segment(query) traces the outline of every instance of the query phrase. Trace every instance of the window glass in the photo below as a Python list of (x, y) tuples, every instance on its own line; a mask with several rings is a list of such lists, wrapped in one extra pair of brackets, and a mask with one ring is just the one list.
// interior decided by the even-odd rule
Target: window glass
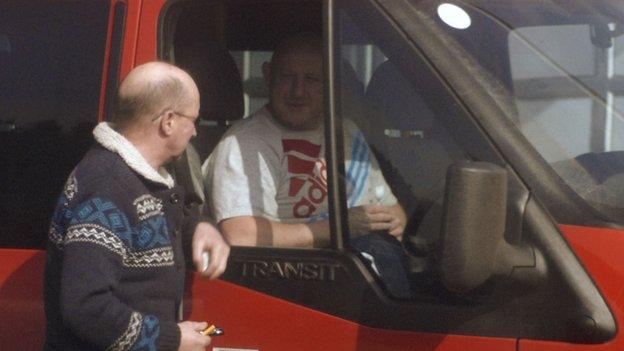
[[(421, 93), (425, 87), (413, 84), (410, 76), (403, 73), (396, 61), (384, 52), (384, 47), (392, 47), (393, 43), (378, 44), (363, 28), (362, 24), (353, 22), (346, 11), (340, 14), (340, 52), (339, 87), (341, 98), (339, 108), (343, 123), (347, 206), (349, 213), (350, 244), (359, 252), (391, 296), (403, 298), (413, 296), (415, 287), (408, 287), (408, 293), (401, 281), (407, 280), (408, 285), (426, 288), (422, 281), (417, 283), (414, 279), (431, 271), (433, 250), (439, 231), (444, 183), (447, 167), (453, 162), (463, 157), (462, 151), (432, 108), (432, 104), (448, 104), (440, 95), (436, 101), (427, 101)], [(390, 215), (393, 219), (389, 230), (372, 230), (362, 227), (361, 214), (363, 210), (375, 215)], [(395, 219), (405, 224), (404, 230), (395, 226)], [(402, 243), (394, 239), (402, 232), (404, 239)]]
[[(518, 112), (516, 123), (521, 131), (573, 190), (596, 206), (606, 206), (624, 208), (624, 201), (622, 195), (624, 167), (624, 111), (623, 98), (624, 91), (621, 87), (621, 73), (624, 68), (624, 39), (620, 36), (600, 38), (596, 36), (603, 30), (610, 33), (616, 29), (615, 23), (605, 24), (603, 29), (598, 25), (575, 24), (517, 28), (509, 34), (509, 50), (512, 78)], [(600, 44), (599, 40), (606, 40), (605, 45)]]
[(439, 1), (411, 1), (412, 6), (421, 13), (457, 59), (457, 63), (469, 69), (493, 99), (500, 101), (507, 116), (535, 149), (569, 187), (608, 218), (619, 220), (623, 219), (624, 179), (624, 120), (622, 111), (622, 71), (624, 67), (623, 40), (624, 6), (620, 1), (605, 0), (592, 2), (592, 7), (583, 3), (478, 1), (457, 6)]
[[(294, 33), (321, 33), (321, 1), (289, 2), (212, 2), (198, 1), (194, 2), (177, 2), (169, 11), (178, 15), (166, 18), (165, 23), (172, 20), (170, 34), (173, 50), (172, 61), (189, 72), (197, 82), (201, 101), (200, 116), (202, 120), (193, 143), (203, 165), (203, 180), (207, 202), (206, 210), (219, 222), (245, 220), (254, 217), (258, 222), (257, 229), (228, 233), (227, 229), (222, 230), (234, 245), (301, 247), (311, 248), (313, 243), (301, 225), (317, 220), (327, 220), (327, 184), (325, 168), (324, 134), (322, 129), (323, 85), (322, 55), (314, 56), (315, 62), (298, 65), (297, 59), (288, 54), (281, 64), (272, 68), (274, 72), (274, 88), (280, 99), (280, 119), (265, 107), (269, 99), (269, 91), (263, 75), (263, 64), (269, 61), (277, 44)], [(296, 120), (301, 116), (317, 121), (299, 129), (281, 122), (285, 120)], [(265, 220), (291, 224), (279, 235), (272, 234), (272, 228)], [(329, 246), (329, 234), (326, 230), (321, 233), (323, 243), (317, 246)], [(305, 74), (304, 84), (297, 86), (291, 78), (296, 77), (298, 84)], [(315, 96), (314, 101), (308, 101), (309, 93)], [(303, 86), (305, 93), (293, 91)]]
[(90, 144), (91, 130), (97, 121), (109, 5), (108, 1), (64, 1), (42, 2), (4, 1), (0, 6), (0, 148), (1, 182), (0, 201), (0, 247), (41, 247), (45, 242), (49, 219), (56, 199), (68, 175)]
[(272, 51), (254, 51), (246, 50), (244, 51), (232, 51), (231, 54), (235, 61), (243, 83), (244, 105), (244, 116), (248, 116), (253, 112), (265, 105), (268, 101), (268, 91), (265, 84), (261, 68), (263, 63), (271, 60)]

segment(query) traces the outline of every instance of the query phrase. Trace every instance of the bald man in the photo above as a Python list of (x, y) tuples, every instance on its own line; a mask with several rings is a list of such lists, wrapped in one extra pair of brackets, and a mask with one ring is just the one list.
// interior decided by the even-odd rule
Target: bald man
[[(203, 166), (207, 195), (211, 203), (211, 209), (221, 230), (231, 244), (247, 246), (308, 247), (327, 247), (330, 243), (327, 196), (327, 179), (323, 122), (324, 118), (324, 97), (322, 40), (312, 33), (299, 33), (287, 38), (278, 45), (270, 61), (262, 65), (265, 82), (269, 89), (269, 104), (230, 128)], [(377, 258), (376, 264), (392, 295), (406, 298), (411, 294), (406, 275), (406, 264), (400, 243), (406, 221), (405, 213), (394, 197), (360, 131), (348, 120), (344, 120), (345, 152), (348, 190), (349, 224), (352, 246)]]
[[(45, 278), (45, 304), (47, 327), (45, 350), (163, 350), (200, 351), (210, 344), (210, 338), (198, 332), (208, 325), (204, 322), (179, 322), (176, 317), (183, 295), (185, 271), (185, 252), (201, 274), (209, 278), (216, 278), (224, 271), (230, 248), (215, 228), (200, 218), (186, 218), (182, 216), (183, 192), (163, 166), (183, 152), (191, 138), (196, 135), (195, 123), (199, 113), (199, 93), (193, 79), (180, 68), (161, 62), (152, 62), (135, 67), (119, 86), (117, 106), (111, 123), (101, 122), (93, 131), (96, 143), (70, 175), (55, 209), (49, 232)], [(206, 268), (202, 262), (203, 252), (209, 253), (209, 263)]]

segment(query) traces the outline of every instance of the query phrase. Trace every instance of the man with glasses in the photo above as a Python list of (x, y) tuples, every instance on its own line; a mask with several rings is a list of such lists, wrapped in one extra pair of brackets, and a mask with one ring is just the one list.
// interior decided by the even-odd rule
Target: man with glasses
[[(200, 218), (183, 218), (183, 192), (163, 166), (183, 153), (190, 139), (196, 135), (195, 122), (199, 113), (199, 92), (192, 78), (180, 68), (161, 62), (152, 62), (135, 67), (121, 83), (118, 93), (118, 103), (111, 123), (102, 122), (93, 131), (96, 143), (70, 175), (56, 207), (49, 233), (45, 280), (45, 302), (47, 322), (46, 350), (127, 350), (134, 349), (194, 351), (204, 350), (210, 343), (210, 338), (198, 332), (207, 327), (205, 322), (180, 322), (175, 318), (183, 296), (185, 271), (185, 254), (203, 276), (214, 279), (225, 270), (229, 247), (215, 228)], [(205, 265), (202, 259), (203, 253), (209, 253), (209, 263)]]

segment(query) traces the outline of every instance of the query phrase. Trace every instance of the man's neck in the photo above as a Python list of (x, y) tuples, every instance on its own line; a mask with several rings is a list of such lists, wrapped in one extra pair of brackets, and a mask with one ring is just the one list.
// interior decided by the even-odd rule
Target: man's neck
[(312, 125), (300, 128), (294, 128), (291, 126), (285, 124), (278, 116), (276, 112), (273, 108), (269, 102), (265, 107), (269, 112), (271, 119), (278, 125), (290, 131), (301, 132), (311, 132), (320, 130), (323, 126), (323, 118), (319, 118), (319, 119), (315, 121), (314, 125)]
[(140, 136), (130, 132), (131, 133), (123, 133), (124, 137), (130, 141), (133, 145), (139, 152), (147, 162), (148, 164), (158, 171), (162, 167), (169, 161), (167, 157), (164, 156), (162, 151), (159, 146), (155, 143), (150, 142), (150, 137), (146, 135), (140, 135)]

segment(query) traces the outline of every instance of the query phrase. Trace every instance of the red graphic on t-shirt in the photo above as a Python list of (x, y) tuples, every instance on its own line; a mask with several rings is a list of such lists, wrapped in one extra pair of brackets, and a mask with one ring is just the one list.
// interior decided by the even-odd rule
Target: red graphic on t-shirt
[(293, 207), (293, 216), (296, 218), (306, 218), (311, 216), (319, 205), (326, 199), (327, 193), (327, 185), (326, 164), (324, 159), (320, 158), (320, 154), (321, 146), (305, 140), (291, 139), (282, 139), (283, 148), (287, 158), (288, 171), (292, 176), (289, 182), (289, 197), (300, 197)]

